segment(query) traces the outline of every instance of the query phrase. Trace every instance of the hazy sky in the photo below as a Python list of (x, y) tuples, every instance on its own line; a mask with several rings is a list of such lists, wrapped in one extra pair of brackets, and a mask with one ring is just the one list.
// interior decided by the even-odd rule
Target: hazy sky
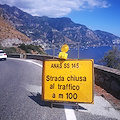
[(11, 6), (15, 6), (28, 13), (34, 16), (42, 16), (55, 17), (53, 18), (60, 17), (67, 17), (72, 18), (70, 19), (76, 23), (79, 23), (85, 25), (89, 28), (93, 30), (97, 30), (97, 29), (109, 32), (114, 34), (120, 37), (120, 0), (0, 0), (0, 4), (7, 4)]

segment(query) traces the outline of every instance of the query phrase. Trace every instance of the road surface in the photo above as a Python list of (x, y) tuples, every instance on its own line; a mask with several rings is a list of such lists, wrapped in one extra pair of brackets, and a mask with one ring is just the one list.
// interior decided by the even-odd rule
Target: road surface
[(56, 105), (52, 108), (49, 106), (52, 105), (48, 102), (42, 101), (41, 98), (42, 78), (42, 62), (33, 60), (19, 59), (14, 59), (10, 58), (5, 61), (0, 61), (0, 120), (113, 120), (120, 119), (120, 115), (118, 111), (114, 110), (114, 108), (103, 98), (99, 96), (95, 96), (95, 101), (94, 105), (83, 104), (79, 104), (79, 109), (77, 112), (72, 106), (62, 105)]

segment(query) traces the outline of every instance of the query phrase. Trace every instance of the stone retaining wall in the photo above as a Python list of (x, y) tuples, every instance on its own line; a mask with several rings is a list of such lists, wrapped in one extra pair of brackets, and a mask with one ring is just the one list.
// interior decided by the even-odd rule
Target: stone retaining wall
[(94, 68), (95, 81), (95, 85), (96, 84), (100, 86), (108, 92), (115, 96), (116, 98), (120, 99), (120, 70), (114, 69), (107, 67), (99, 65), (96, 65), (95, 63)]

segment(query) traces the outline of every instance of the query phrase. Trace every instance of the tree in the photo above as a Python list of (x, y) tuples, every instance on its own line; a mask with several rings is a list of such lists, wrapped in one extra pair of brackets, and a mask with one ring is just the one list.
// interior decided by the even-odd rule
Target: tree
[(109, 67), (117, 69), (120, 69), (120, 52), (118, 48), (119, 47), (114, 46), (112, 50), (110, 50), (106, 53), (105, 54), (103, 58), (103, 59), (100, 60), (101, 63), (106, 66)]

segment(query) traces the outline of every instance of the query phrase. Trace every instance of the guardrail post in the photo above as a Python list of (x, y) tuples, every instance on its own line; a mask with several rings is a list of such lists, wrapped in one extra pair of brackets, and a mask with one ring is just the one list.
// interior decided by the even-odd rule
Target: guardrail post
[(23, 54), (20, 54), (20, 58), (23, 58)]

